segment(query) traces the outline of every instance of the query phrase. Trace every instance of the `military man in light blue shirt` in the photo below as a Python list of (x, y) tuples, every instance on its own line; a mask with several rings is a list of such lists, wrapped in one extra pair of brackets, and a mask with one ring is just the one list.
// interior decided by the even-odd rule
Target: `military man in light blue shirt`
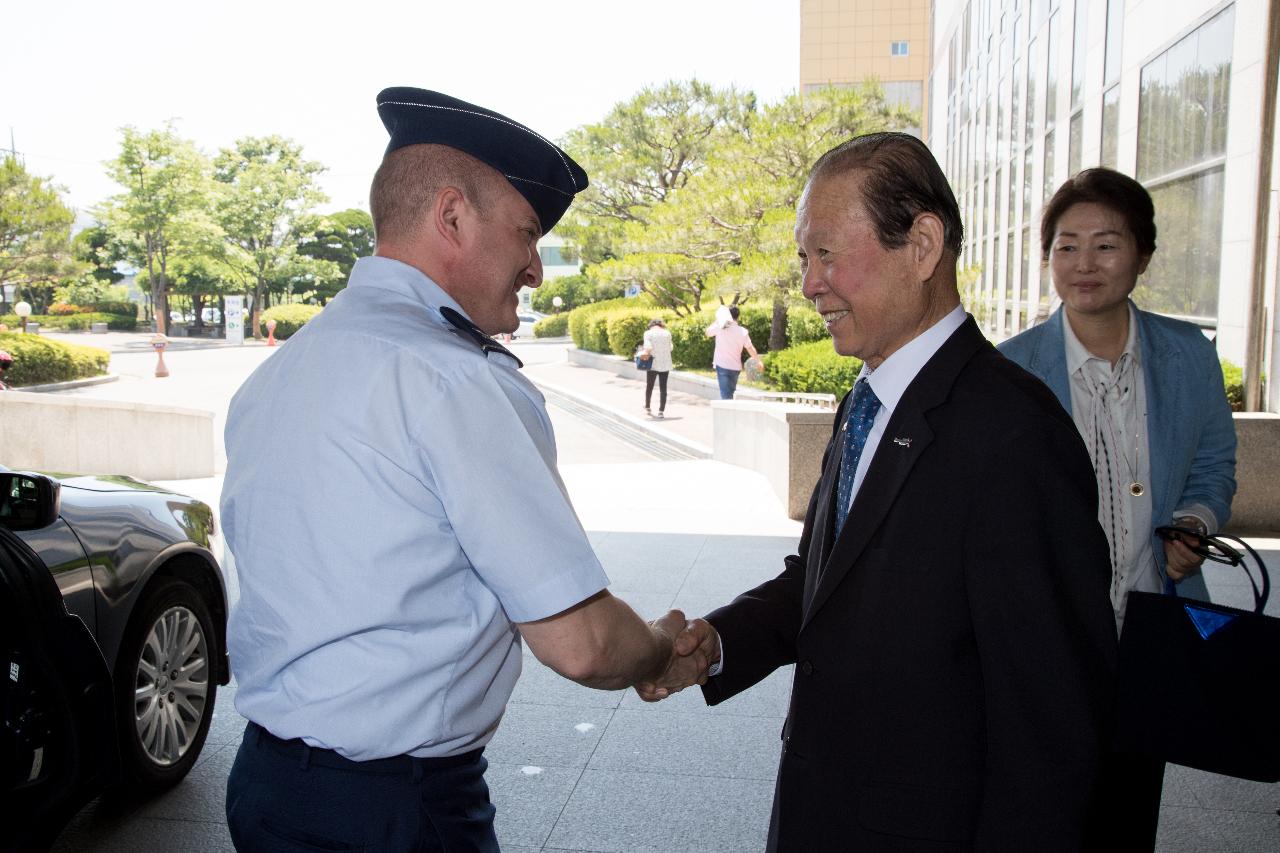
[(673, 656), (672, 638), (686, 623), (677, 610), (650, 625), (606, 589), (608, 582), (559, 479), (552, 428), (539, 391), (519, 373), (520, 361), (489, 336), (517, 328), (518, 289), (542, 282), (537, 240), (557, 222), (588, 177), (564, 152), (529, 129), (496, 113), (434, 92), (395, 87), (378, 95), (378, 110), (392, 137), (370, 195), (378, 249), (355, 265), (347, 288), (250, 377), (231, 403), (226, 432), (228, 466), (222, 499), (224, 533), (239, 573), (241, 598), (228, 626), (237, 708), (250, 722), (228, 782), (227, 815), (236, 849), (497, 850), (481, 751), (496, 729), (521, 668), (521, 637), (540, 660), (564, 676), (591, 687), (616, 690), (644, 680), (684, 681), (706, 661)]

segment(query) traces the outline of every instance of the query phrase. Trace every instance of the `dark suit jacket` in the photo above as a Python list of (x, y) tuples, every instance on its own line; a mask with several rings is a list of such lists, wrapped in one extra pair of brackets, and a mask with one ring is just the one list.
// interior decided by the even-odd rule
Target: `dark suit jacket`
[(1108, 594), (1109, 550), (1097, 522), (1095, 475), (1071, 419), (1044, 385), (995, 351), (969, 318), (921, 370), (894, 411), (839, 539), (833, 536), (834, 498), (841, 458), (844, 401), (806, 517), (798, 554), (787, 558), (783, 573), (706, 617), (720, 633), (728, 667), (703, 688), (712, 705), (752, 686), (779, 666), (797, 663), (776, 788), (769, 849), (791, 851), (1081, 850), (1113, 703), (1117, 642)]

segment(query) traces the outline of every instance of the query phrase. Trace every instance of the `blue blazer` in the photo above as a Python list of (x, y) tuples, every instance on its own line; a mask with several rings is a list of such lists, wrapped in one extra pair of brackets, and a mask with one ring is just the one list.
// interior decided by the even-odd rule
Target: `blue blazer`
[[(1236, 436), (1216, 348), (1195, 325), (1137, 309), (1136, 313), (1147, 406), (1147, 424), (1152, 482), (1153, 522), (1158, 525), (1171, 523), (1174, 511), (1200, 505), (1214, 514), (1218, 530), (1225, 528), (1236, 488), (1235, 473)], [(1048, 320), (998, 345), (1002, 353), (1042, 380), (1053, 392), (1065, 409), (1071, 413), (1070, 381), (1066, 371), (1063, 309), (1059, 307)], [(1207, 599), (1203, 579), (1197, 574), (1178, 585), (1179, 596)], [(1153, 550), (1162, 575), (1166, 567), (1162, 541), (1154, 539)]]

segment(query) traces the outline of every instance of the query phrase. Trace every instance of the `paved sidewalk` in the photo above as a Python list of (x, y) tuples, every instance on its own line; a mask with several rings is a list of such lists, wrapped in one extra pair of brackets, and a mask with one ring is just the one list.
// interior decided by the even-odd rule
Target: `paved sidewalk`
[[(620, 421), (691, 449), (705, 458), (711, 458), (713, 441), (713, 421), (711, 400), (683, 392), (670, 390), (664, 418), (660, 419), (644, 412), (644, 374), (637, 370), (638, 379), (626, 379), (609, 372), (562, 361), (527, 365), (524, 371), (526, 376), (545, 391), (564, 394), (589, 404)], [(660, 392), (655, 384), (651, 401), (652, 412), (657, 413)]]

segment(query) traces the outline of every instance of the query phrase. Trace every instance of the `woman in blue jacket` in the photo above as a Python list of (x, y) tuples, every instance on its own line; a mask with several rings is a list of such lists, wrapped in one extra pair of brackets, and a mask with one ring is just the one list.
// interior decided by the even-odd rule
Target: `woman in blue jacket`
[[(1062, 185), (1047, 205), (1041, 223), (1041, 250), (1062, 305), (1047, 321), (1001, 344), (999, 350), (1045, 382), (1072, 416), (1091, 455), (1099, 485), (1099, 521), (1107, 535), (1112, 557), (1111, 597), (1118, 630), (1123, 626), (1126, 599), (1131, 590), (1161, 592), (1167, 579), (1177, 583), (1180, 597), (1208, 598), (1199, 572), (1202, 560), (1181, 541), (1165, 541), (1155, 536), (1154, 527), (1172, 524), (1205, 533), (1217, 532), (1226, 524), (1235, 487), (1235, 432), (1216, 349), (1195, 325), (1139, 310), (1129, 298), (1156, 249), (1153, 200), (1134, 179), (1110, 169), (1086, 169)], [(1163, 768), (1148, 775), (1144, 797), (1132, 789), (1124, 795), (1135, 808), (1129, 815), (1139, 820), (1144, 849), (1154, 844)]]

